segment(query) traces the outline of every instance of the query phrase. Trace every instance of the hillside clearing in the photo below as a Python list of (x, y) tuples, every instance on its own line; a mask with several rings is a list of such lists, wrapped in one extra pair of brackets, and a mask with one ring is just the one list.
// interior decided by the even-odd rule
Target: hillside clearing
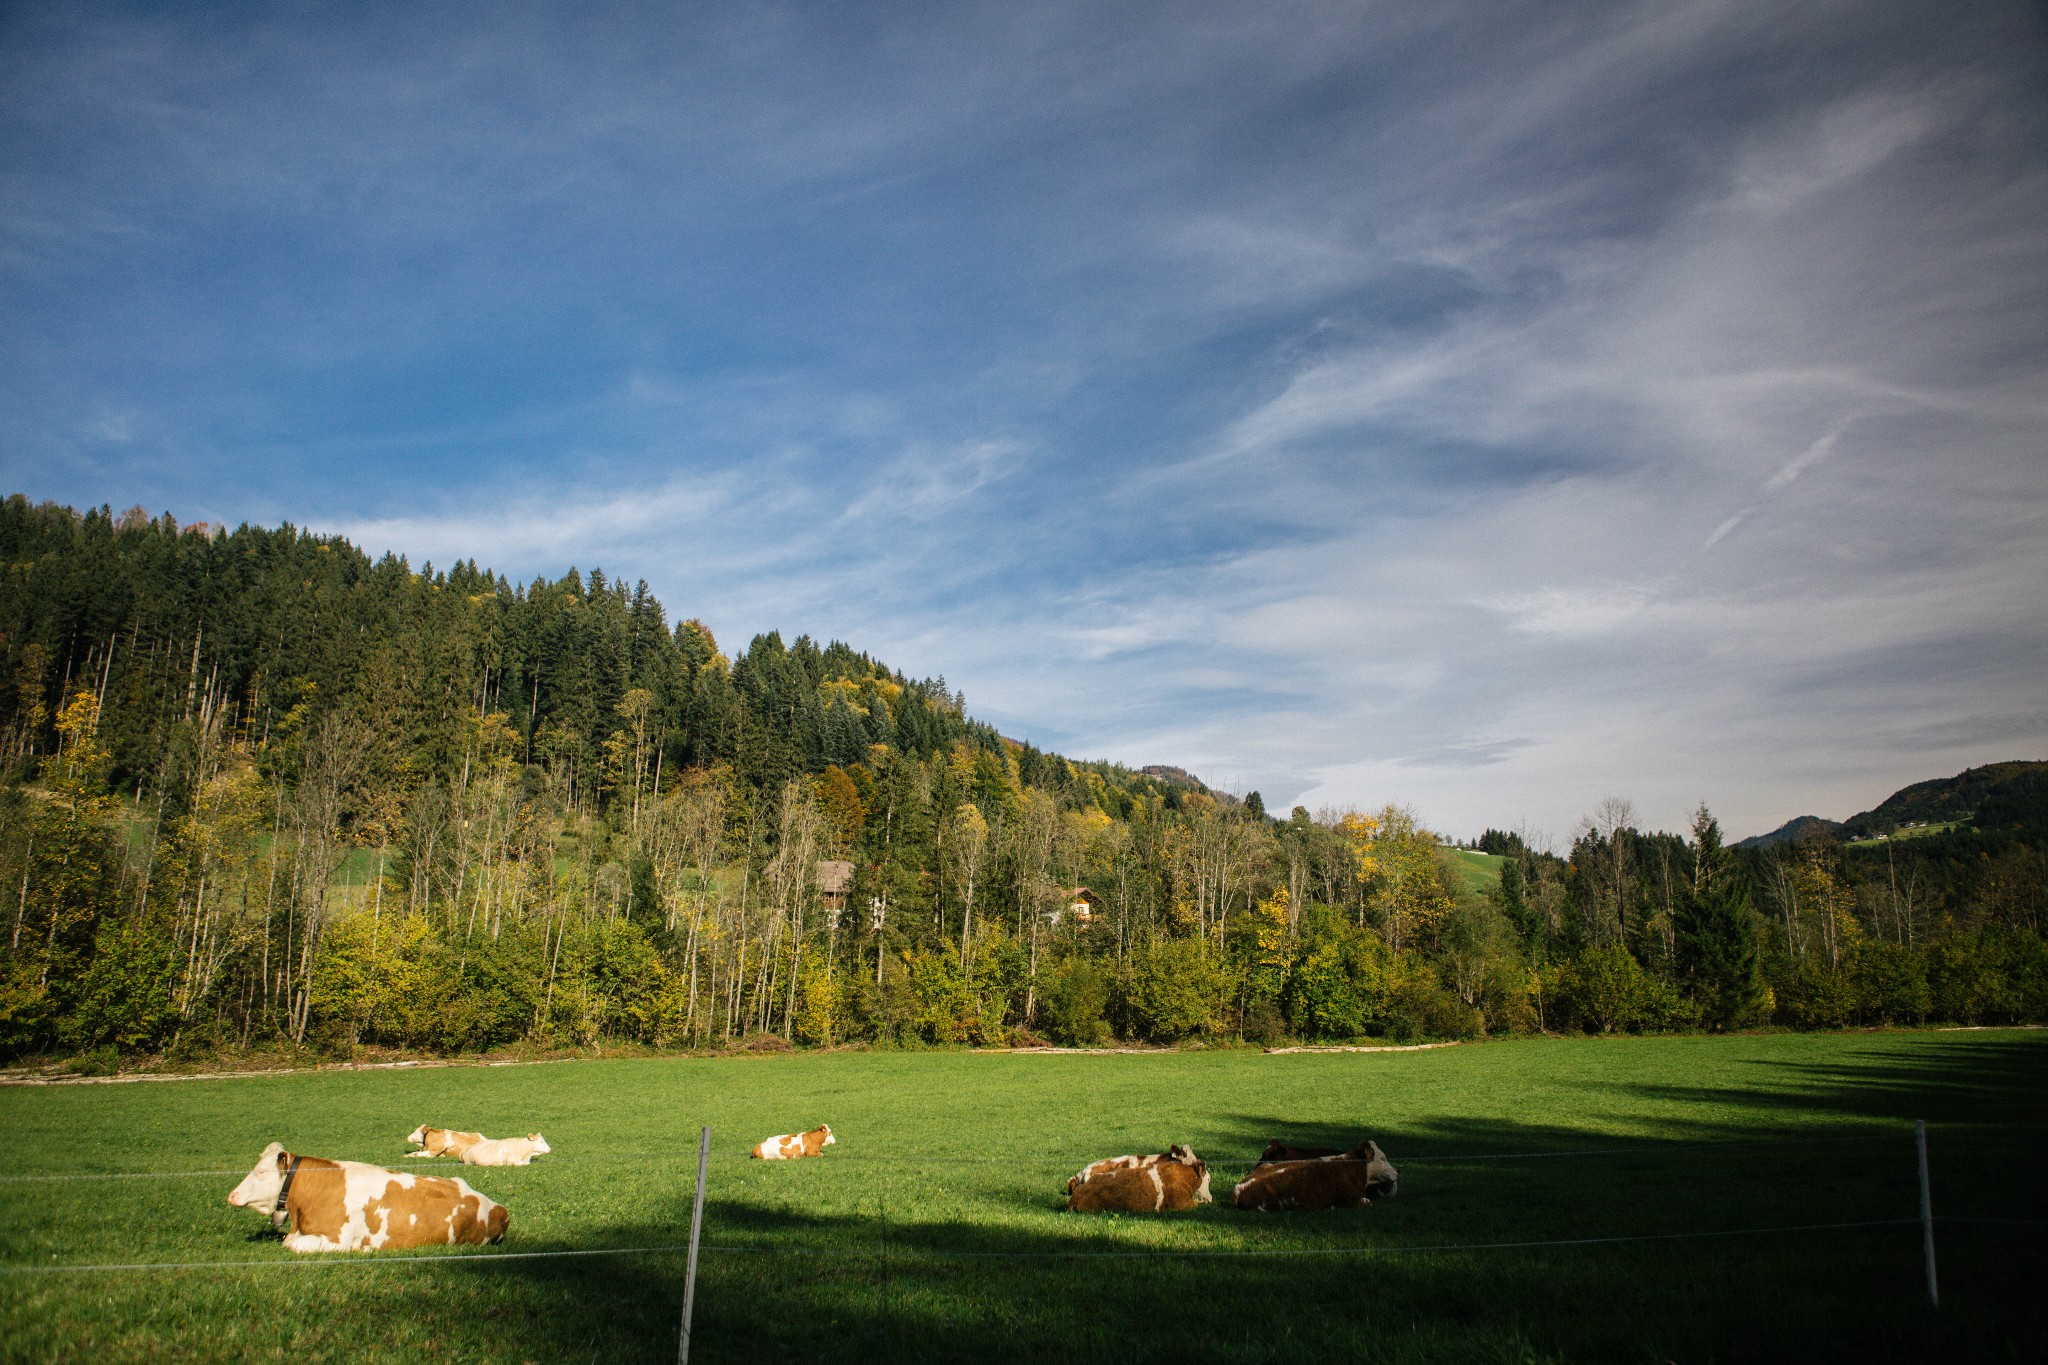
[(1469, 888), (1483, 895), (1498, 887), (1504, 859), (1499, 856), (1466, 849), (1445, 849), (1444, 851), (1458, 868)]

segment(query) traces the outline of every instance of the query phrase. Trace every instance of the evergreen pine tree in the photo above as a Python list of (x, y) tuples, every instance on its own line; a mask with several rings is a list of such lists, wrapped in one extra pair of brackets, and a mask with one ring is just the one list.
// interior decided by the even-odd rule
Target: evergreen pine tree
[(1723, 844), (1719, 824), (1702, 803), (1693, 821), (1694, 870), (1687, 889), (1676, 907), (1679, 968), (1709, 1027), (1732, 1028), (1755, 1015), (1765, 996), (1754, 918), (1748, 889)]

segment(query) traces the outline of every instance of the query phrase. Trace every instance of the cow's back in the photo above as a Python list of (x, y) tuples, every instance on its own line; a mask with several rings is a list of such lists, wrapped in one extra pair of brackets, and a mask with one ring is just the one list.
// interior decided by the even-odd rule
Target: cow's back
[(422, 1149), (429, 1157), (439, 1157), (447, 1155), (460, 1156), (471, 1146), (485, 1140), (481, 1133), (435, 1128), (425, 1128), (421, 1144)]
[(361, 1208), (365, 1244), (384, 1249), (406, 1249), (432, 1245), (479, 1244), (501, 1240), (509, 1226), (509, 1212), (456, 1178), (414, 1177), (408, 1184), (393, 1172), (378, 1172), (385, 1180), (370, 1175)]
[(536, 1150), (531, 1139), (518, 1138), (479, 1141), (462, 1150), (461, 1159), (467, 1165), (498, 1166), (528, 1165)]
[(1084, 1183), (1111, 1172), (1138, 1168), (1158, 1160), (1160, 1158), (1138, 1155), (1124, 1155), (1097, 1160), (1084, 1167), (1074, 1179), (1079, 1183)]

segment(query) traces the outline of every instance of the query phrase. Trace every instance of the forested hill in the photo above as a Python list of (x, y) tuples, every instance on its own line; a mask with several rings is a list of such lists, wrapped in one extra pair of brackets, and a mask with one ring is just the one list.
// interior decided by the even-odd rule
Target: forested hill
[(2040, 797), (2029, 795), (2048, 789), (2048, 762), (2012, 761), (1975, 767), (1951, 777), (1918, 782), (1901, 789), (1871, 810), (1857, 814), (1841, 825), (1841, 836), (1847, 840), (1891, 833), (1905, 826), (1971, 821), (1988, 802), (1992, 804), (1993, 824), (2004, 824), (2020, 818), (2017, 811), (2000, 815), (2005, 806), (2040, 804)]
[(1751, 836), (1736, 843), (1734, 847), (1745, 850), (1766, 848), (1781, 844), (1794, 843), (1818, 835), (1829, 835), (1840, 828), (1840, 822), (1817, 816), (1805, 815), (1796, 817), (1766, 834)]
[(772, 793), (791, 777), (860, 762), (876, 744), (921, 760), (964, 745), (977, 767), (968, 784), (1042, 787), (1068, 807), (1094, 803), (1119, 816), (1145, 795), (1177, 798), (1188, 777), (1152, 778), (1109, 763), (1074, 764), (973, 722), (943, 679), (911, 679), (852, 647), (763, 634), (729, 662), (699, 620), (670, 621), (643, 581), (630, 587), (596, 569), (518, 585), (472, 562), (415, 571), (398, 555), (373, 560), (345, 539), (293, 529), (179, 527), (171, 517), (31, 505), (17, 494), (0, 507), (0, 723), (14, 727), (16, 757), (50, 748), (61, 696), (83, 682), (101, 702), (98, 737), (108, 754), (112, 787), (139, 795), (164, 778), (180, 727), (207, 716), (255, 749), (343, 716), (361, 728), (365, 757), (393, 788), (414, 788), (459, 768), (482, 734), (558, 786), (572, 807), (590, 808), (622, 780), (622, 764), (669, 771), (727, 765), (743, 789)]
[(519, 585), (467, 561), (439, 571), (293, 528), (179, 528), (169, 516), (72, 510), (13, 497), (0, 507), (0, 1056), (166, 1052), (179, 1061), (268, 1047), (315, 1050), (828, 1044), (1409, 1037), (1584, 1028), (1592, 1031), (2048, 1018), (2048, 782), (2028, 771), (1985, 787), (1972, 827), (1863, 846), (1824, 838), (1735, 853), (1704, 808), (1684, 835), (1635, 829), (1625, 801), (1604, 805), (1561, 856), (1496, 830), (1459, 856), (1403, 806), (1269, 816), (1256, 795), (1222, 798), (1181, 770), (1067, 761), (975, 723), (943, 679), (913, 679), (848, 646), (760, 635), (729, 659), (702, 625), (596, 570)]
[(2048, 761), (2008, 761), (1968, 769), (1954, 776), (1917, 782), (1896, 791), (1877, 806), (1841, 822), (1811, 815), (1796, 817), (1773, 831), (1741, 840), (1734, 847), (1745, 850), (1763, 849), (1826, 835), (1853, 842), (1935, 827), (1970, 826), (1986, 832), (2019, 831), (2038, 833), (2048, 828)]

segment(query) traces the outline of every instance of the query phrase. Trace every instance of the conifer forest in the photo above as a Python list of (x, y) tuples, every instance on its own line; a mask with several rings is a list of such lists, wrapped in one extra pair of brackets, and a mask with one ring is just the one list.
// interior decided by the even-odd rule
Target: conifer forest
[(1267, 811), (1258, 795), (1217, 792), (1177, 769), (1142, 770), (1044, 752), (975, 721), (943, 678), (913, 679), (849, 645), (761, 634), (740, 649), (599, 569), (517, 584), (473, 563), (419, 567), (297, 529), (180, 527), (167, 515), (77, 510), (14, 496), (0, 504), (0, 1043), (5, 1055), (203, 1056), (287, 1047), (320, 1055), (544, 1048), (1401, 1040), (1534, 1031), (1674, 1031), (2048, 1020), (2048, 764), (2000, 764), (1938, 789), (1931, 816), (1891, 803), (1836, 830), (1738, 850), (1703, 806), (1680, 832), (1642, 830), (1626, 801), (1606, 801), (1557, 848), (1498, 829), (1458, 846), (1405, 809)]

